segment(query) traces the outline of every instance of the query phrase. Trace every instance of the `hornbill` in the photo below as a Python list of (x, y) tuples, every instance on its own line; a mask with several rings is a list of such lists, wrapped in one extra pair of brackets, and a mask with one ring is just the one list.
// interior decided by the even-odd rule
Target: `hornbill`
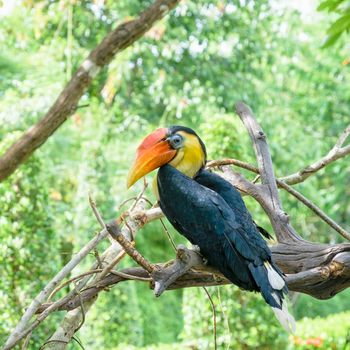
[[(197, 246), (210, 265), (216, 268), (234, 284), (245, 290), (260, 292), (265, 300), (272, 308), (277, 318), (287, 331), (293, 332), (295, 328), (295, 322), (293, 316), (289, 314), (286, 301), (288, 290), (282, 273), (273, 261), (271, 251), (259, 232), (259, 228), (252, 219), (237, 189), (221, 177), (204, 169), (207, 160), (206, 149), (202, 140), (192, 129), (182, 126), (172, 126), (168, 128), (159, 128), (145, 138), (138, 148), (135, 161), (130, 170), (127, 183), (128, 188), (134, 184), (137, 180), (159, 167), (153, 186), (161, 208), (164, 214), (177, 231), (187, 238), (192, 244)], [(264, 235), (267, 231), (261, 230)]]

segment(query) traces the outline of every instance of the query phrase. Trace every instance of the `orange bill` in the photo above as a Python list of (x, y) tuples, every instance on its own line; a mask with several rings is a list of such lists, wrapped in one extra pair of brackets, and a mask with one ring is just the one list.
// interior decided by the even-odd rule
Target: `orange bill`
[(140, 145), (137, 150), (136, 158), (129, 172), (127, 180), (127, 188), (131, 187), (135, 182), (150, 172), (156, 169), (169, 162), (173, 159), (176, 154), (176, 150), (172, 149), (169, 144), (166, 140), (167, 134), (167, 128), (160, 128), (155, 131), (146, 137)]

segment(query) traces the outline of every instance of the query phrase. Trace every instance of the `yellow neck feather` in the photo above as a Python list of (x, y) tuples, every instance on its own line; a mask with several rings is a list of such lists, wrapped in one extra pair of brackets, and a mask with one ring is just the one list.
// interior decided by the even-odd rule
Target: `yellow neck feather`
[(193, 177), (200, 169), (204, 165), (205, 159), (204, 153), (198, 139), (195, 135), (189, 134), (181, 131), (177, 132), (184, 137), (184, 144), (182, 148), (178, 152), (174, 159), (169, 163), (171, 165), (181, 172), (190, 177)]
[[(169, 164), (184, 174), (190, 177), (194, 177), (199, 170), (205, 165), (205, 157), (204, 152), (196, 136), (191, 134), (186, 133), (182, 131), (177, 132), (184, 137), (184, 143), (183, 148), (179, 149), (175, 157)], [(153, 181), (153, 191), (159, 200), (157, 181), (157, 177), (155, 177)]]

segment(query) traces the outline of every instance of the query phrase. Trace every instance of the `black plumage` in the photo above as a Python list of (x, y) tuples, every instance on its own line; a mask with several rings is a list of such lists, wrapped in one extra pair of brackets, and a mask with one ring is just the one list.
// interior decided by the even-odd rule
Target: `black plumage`
[(261, 292), (266, 302), (275, 308), (281, 309), (283, 294), (287, 291), (285, 286), (281, 289), (274, 289), (269, 281), (267, 268), (264, 263), (268, 262), (281, 277), (281, 272), (273, 262), (271, 256), (271, 252), (266, 243), (259, 233), (257, 227), (253, 221), (238, 191), (229, 183), (217, 175), (201, 169), (194, 179), (188, 177), (170, 165), (164, 165), (159, 169), (157, 179), (160, 205), (165, 215), (174, 227), (193, 244), (197, 245), (209, 264), (217, 268), (233, 283), (246, 290)]

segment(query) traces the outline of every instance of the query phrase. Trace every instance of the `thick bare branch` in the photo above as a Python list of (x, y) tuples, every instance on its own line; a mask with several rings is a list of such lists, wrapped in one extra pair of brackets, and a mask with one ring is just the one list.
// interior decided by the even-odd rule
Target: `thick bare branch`
[[(286, 274), (286, 280), (290, 290), (305, 293), (319, 299), (326, 299), (331, 297), (350, 286), (350, 244), (332, 245), (314, 244), (308, 242), (304, 245), (298, 244), (279, 244), (272, 247), (274, 259)], [(198, 252), (180, 246), (180, 253), (173, 262), (166, 264), (157, 264), (158, 268), (152, 275), (155, 280), (151, 285), (157, 297), (165, 290), (204, 286), (222, 285), (230, 283), (220, 272), (204, 264), (202, 259)], [(127, 275), (127, 277), (112, 274), (83, 290), (80, 297), (85, 302), (95, 299), (100, 292), (122, 281), (129, 280), (132, 275), (135, 279), (149, 277), (148, 272), (141, 267), (122, 269), (121, 272)], [(61, 310), (72, 310), (80, 307), (80, 299), (76, 296), (60, 307)], [(47, 303), (42, 305), (40, 312), (45, 310), (53, 304)]]
[(102, 41), (89, 55), (87, 59), (83, 62), (47, 113), (41, 120), (27, 131), (12, 145), (0, 159), (0, 181), (4, 180), (16, 170), (18, 166), (22, 163), (54, 133), (67, 119), (77, 109), (77, 105), (81, 97), (87, 89), (98, 72), (112, 60), (115, 55), (131, 45), (150, 29), (153, 24), (167, 14), (170, 10), (176, 6), (179, 0), (156, 0), (152, 5), (139, 15), (136, 19), (129, 21), (123, 23), (105, 37)]
[(265, 135), (262, 129), (256, 120), (250, 108), (242, 102), (236, 103), (236, 112), (246, 127), (253, 143), (258, 163), (259, 171), (261, 178), (262, 184), (261, 186), (253, 185), (257, 187), (252, 195), (259, 203), (267, 214), (268, 215), (277, 237), (278, 241), (297, 241), (302, 239), (289, 223), (289, 217), (283, 210), (279, 196), (276, 181), (274, 174), (272, 161)]

